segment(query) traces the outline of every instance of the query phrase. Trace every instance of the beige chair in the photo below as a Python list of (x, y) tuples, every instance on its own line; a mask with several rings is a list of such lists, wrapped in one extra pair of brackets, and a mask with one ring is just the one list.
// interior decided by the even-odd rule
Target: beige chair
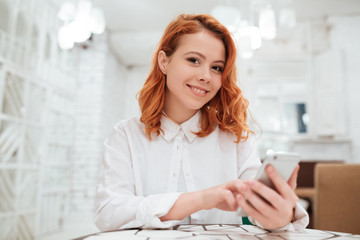
[(315, 186), (314, 209), (314, 228), (319, 229), (360, 234), (360, 164), (317, 164), (315, 168)]

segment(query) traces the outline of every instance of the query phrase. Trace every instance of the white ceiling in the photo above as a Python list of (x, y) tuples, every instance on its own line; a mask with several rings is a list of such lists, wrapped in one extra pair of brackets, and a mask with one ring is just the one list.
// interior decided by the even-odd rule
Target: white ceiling
[[(211, 9), (217, 5), (224, 4), (228, 4), (239, 8), (242, 13), (244, 9), (248, 10), (251, 0), (157, 0), (93, 0), (93, 3), (103, 9), (107, 24), (107, 28), (111, 48), (121, 62), (128, 66), (137, 65), (149, 64), (152, 53), (166, 25), (174, 18), (181, 13), (210, 13)], [(269, 0), (274, 6), (291, 2), (296, 11), (298, 23), (312, 19), (319, 19), (325, 16), (347, 16), (360, 15), (360, 0)], [(65, 0), (50, 0), (59, 5)], [(268, 0), (253, 0), (251, 1), (263, 2)], [(76, 0), (71, 1), (76, 2)]]

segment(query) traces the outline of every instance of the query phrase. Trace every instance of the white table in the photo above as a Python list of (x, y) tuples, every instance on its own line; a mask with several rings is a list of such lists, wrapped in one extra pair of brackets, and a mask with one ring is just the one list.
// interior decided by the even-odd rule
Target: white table
[(213, 239), (222, 240), (252, 239), (257, 240), (262, 239), (267, 240), (294, 239), (298, 240), (302, 239), (306, 240), (317, 239), (333, 239), (337, 240), (354, 239), (360, 239), (360, 235), (356, 235), (348, 233), (343, 233), (310, 229), (306, 229), (302, 232), (272, 232), (250, 225), (237, 225), (231, 224), (227, 225), (223, 224), (219, 225), (208, 224), (210, 225), (178, 225), (171, 229), (135, 229), (123, 230), (99, 233), (76, 239), (79, 240), (119, 240), (123, 239), (130, 240), (149, 240), (172, 239), (184, 239), (209, 240)]

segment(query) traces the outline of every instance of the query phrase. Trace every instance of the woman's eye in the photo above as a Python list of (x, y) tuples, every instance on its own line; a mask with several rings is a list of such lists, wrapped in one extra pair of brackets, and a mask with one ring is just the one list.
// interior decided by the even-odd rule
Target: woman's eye
[(188, 62), (189, 61), (193, 63), (199, 63), (199, 61), (195, 58), (188, 58)]
[(216, 71), (221, 72), (223, 72), (223, 67), (217, 66), (213, 66), (212, 68)]

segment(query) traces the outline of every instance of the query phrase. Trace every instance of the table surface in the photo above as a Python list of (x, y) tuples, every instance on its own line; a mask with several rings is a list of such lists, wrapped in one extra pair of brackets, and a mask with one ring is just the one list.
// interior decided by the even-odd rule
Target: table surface
[(122, 239), (131, 240), (144, 240), (167, 239), (186, 239), (209, 240), (214, 239), (223, 240), (252, 239), (257, 240), (262, 239), (266, 240), (287, 239), (302, 239), (306, 240), (317, 239), (334, 239), (338, 240), (347, 239), (360, 239), (360, 235), (356, 235), (348, 233), (344, 233), (311, 229), (306, 229), (302, 232), (271, 232), (252, 225), (236, 225), (232, 224), (226, 225), (210, 224), (208, 225), (180, 225), (176, 226), (171, 229), (163, 229), (159, 230), (149, 229), (139, 229), (121, 230), (94, 234), (76, 239), (79, 240), (118, 240)]

